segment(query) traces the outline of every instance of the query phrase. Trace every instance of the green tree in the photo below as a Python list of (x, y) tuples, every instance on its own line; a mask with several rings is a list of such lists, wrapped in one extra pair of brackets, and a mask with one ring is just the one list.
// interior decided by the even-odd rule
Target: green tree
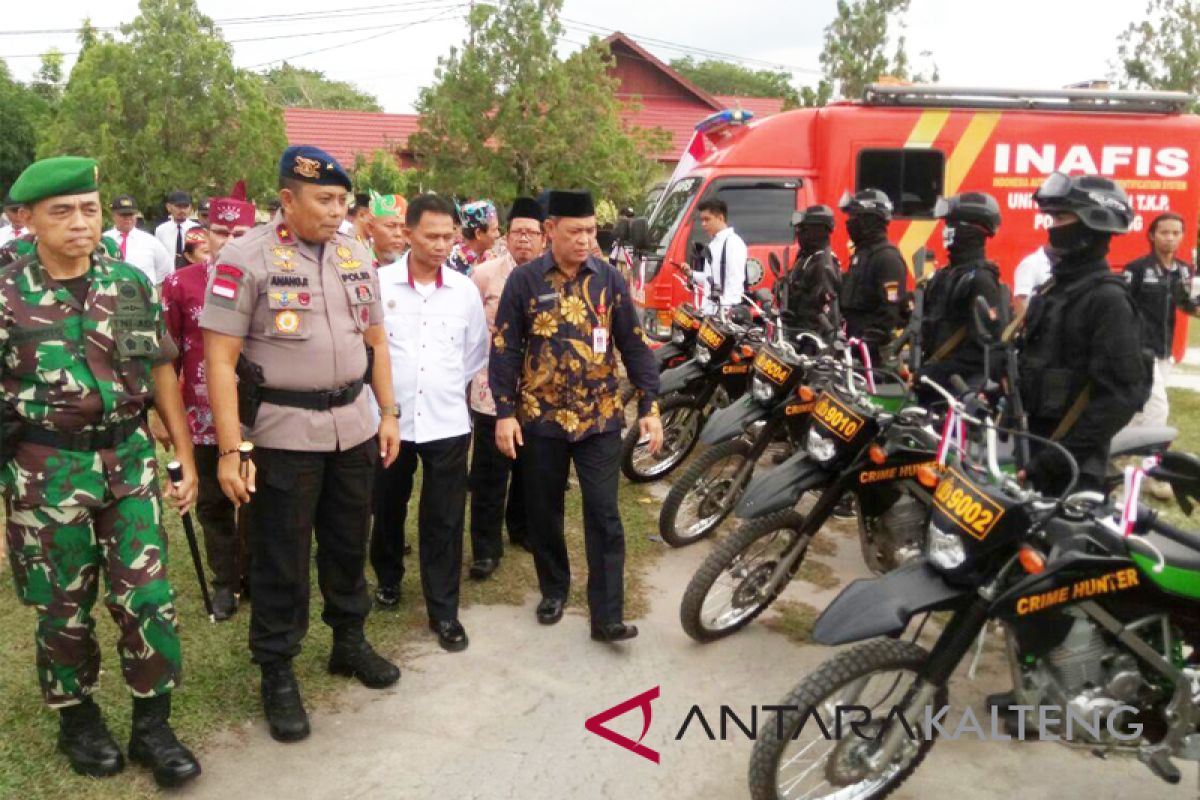
[(36, 156), (37, 136), (39, 128), (43, 125), (46, 114), (46, 102), (30, 89), (12, 78), (7, 64), (0, 59), (0, 108), (5, 110), (0, 116), (0, 196), (4, 195), (8, 188)]
[(169, 190), (184, 189), (208, 195), (226, 191), (239, 179), (246, 179), (249, 196), (265, 198), (275, 183), (275, 164), (286, 143), (281, 111), (266, 100), (259, 77), (234, 68), (231, 49), (210, 19), (199, 12), (195, 0), (140, 0), (140, 13), (131, 24), (122, 26), (123, 41), (99, 35), (87, 24), (80, 34), (83, 50), (64, 91), (54, 125), (43, 130), (38, 150), (41, 157), (72, 152), (98, 159), (105, 195), (131, 193), (149, 208), (157, 208)]
[(329, 79), (321, 71), (296, 67), (286, 63), (280, 66), (273, 68), (262, 75), (267, 100), (279, 106), (358, 111), (378, 112), (382, 109), (375, 97), (360, 90), (351, 83)]
[(781, 70), (754, 70), (731, 62), (716, 60), (695, 61), (691, 56), (670, 61), (671, 67), (706, 91), (713, 94), (779, 98), (784, 100), (784, 108), (793, 108), (801, 104), (800, 95), (792, 84), (790, 74)]
[(912, 74), (906, 50), (906, 37), (901, 33), (898, 37), (895, 51), (890, 59), (887, 54), (890, 24), (894, 21), (903, 32), (902, 16), (909, 8), (910, 0), (838, 0), (836, 17), (824, 30), (824, 44), (820, 59), (825, 77), (823, 89), (820, 85), (805, 98), (817, 100), (824, 91), (826, 100), (833, 95), (849, 99), (861, 98), (867, 85), (884, 76), (919, 82), (938, 80), (937, 68), (933, 66), (930, 75)]
[(412, 192), (414, 187), (410, 185), (409, 174), (399, 168), (394, 154), (384, 149), (377, 149), (369, 155), (362, 153), (356, 153), (352, 173), (352, 180), (355, 192), (365, 192), (372, 190), (380, 194), (399, 194), (406, 195)]
[(1191, 0), (1149, 0), (1141, 22), (1131, 23), (1118, 38), (1118, 56), (1123, 85), (1135, 88), (1186, 91), (1194, 94), (1200, 92), (1200, 4)]
[(420, 130), (408, 140), (422, 167), (419, 178), (427, 189), (468, 196), (488, 196), (503, 204), (516, 195), (532, 193), (551, 186), (588, 188), (598, 195), (622, 202), (638, 197), (659, 170), (650, 155), (668, 144), (666, 132), (627, 127), (621, 119), (621, 105), (615, 95), (616, 80), (608, 74), (612, 55), (594, 39), (588, 46), (563, 61), (554, 51), (561, 32), (559, 16), (563, 0), (505, 0), (497, 6), (476, 5), (468, 18), (468, 40), (439, 61), (433, 85), (422, 89), (416, 108), (421, 115)]
[(64, 56), (56, 47), (42, 55), (41, 64), (32, 84), (33, 91), (44, 100), (49, 109), (56, 109), (62, 93)]

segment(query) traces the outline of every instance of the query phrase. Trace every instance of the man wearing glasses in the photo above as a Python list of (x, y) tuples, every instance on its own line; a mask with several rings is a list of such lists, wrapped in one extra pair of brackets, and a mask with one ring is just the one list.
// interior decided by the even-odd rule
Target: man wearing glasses
[[(510, 543), (527, 549), (525, 511), (518, 462), (511, 460), (497, 449), (495, 438), (496, 408), (485, 367), (475, 377), (470, 388), (470, 403), (474, 437), (469, 485), (471, 493), (471, 536), (473, 560), (469, 573), (474, 580), (484, 580), (496, 570), (503, 552), (501, 523), (507, 526)], [(506, 282), (515, 268), (536, 258), (544, 249), (543, 223), (544, 214), (541, 206), (532, 198), (519, 197), (514, 202), (508, 217), (507, 253), (477, 265), (471, 277), (480, 292), (489, 329), (494, 336), (496, 311)]]
[[(246, 561), (238, 531), (235, 508), (222, 491), (217, 476), (218, 452), (216, 434), (204, 367), (203, 337), (199, 322), (210, 273), (225, 243), (246, 233), (254, 224), (255, 206), (245, 199), (244, 183), (239, 182), (229, 197), (210, 200), (210, 226), (207, 230), (210, 261), (191, 264), (168, 275), (162, 286), (162, 302), (166, 326), (180, 350), (175, 364), (183, 394), (186, 416), (196, 454), (199, 488), (196, 512), (202, 527), (208, 563), (212, 572), (214, 617), (219, 621), (228, 619), (237, 611), (239, 590)], [(189, 238), (198, 231), (188, 231)]]

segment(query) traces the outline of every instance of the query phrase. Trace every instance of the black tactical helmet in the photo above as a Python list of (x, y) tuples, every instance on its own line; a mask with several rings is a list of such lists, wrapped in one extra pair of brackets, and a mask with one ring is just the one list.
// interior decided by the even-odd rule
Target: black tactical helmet
[(946, 198), (939, 197), (934, 207), (933, 216), (937, 218), (944, 218), (948, 223), (959, 222), (969, 222), (986, 229), (990, 235), (994, 235), (1001, 221), (999, 205), (992, 195), (981, 192), (966, 192)]
[(831, 231), (835, 228), (834, 211), (826, 205), (813, 205), (802, 211), (797, 211), (793, 213), (791, 220), (792, 228), (797, 227), (802, 224), (820, 225)]
[(885, 221), (891, 221), (893, 210), (893, 204), (886, 194), (882, 190), (867, 188), (852, 194), (845, 192), (839, 202), (839, 208), (848, 215), (874, 215)]
[(1093, 175), (1070, 176), (1060, 172), (1055, 172), (1049, 175), (1034, 195), (1034, 199), (1043, 213), (1070, 212), (1076, 214), (1085, 227), (1097, 232), (1113, 234), (1127, 233), (1134, 219), (1134, 212), (1125, 191), (1111, 179)]

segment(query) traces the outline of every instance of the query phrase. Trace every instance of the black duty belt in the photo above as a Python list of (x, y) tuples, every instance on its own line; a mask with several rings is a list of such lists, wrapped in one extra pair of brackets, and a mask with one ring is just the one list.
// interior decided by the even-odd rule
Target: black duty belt
[(92, 452), (113, 448), (130, 437), (142, 427), (144, 418), (140, 415), (120, 422), (87, 430), (71, 431), (61, 431), (44, 428), (32, 423), (26, 422), (20, 438), (24, 441), (70, 451)]
[(322, 411), (351, 404), (356, 400), (365, 385), (361, 379), (334, 390), (312, 391), (301, 391), (287, 390), (264, 387), (257, 387), (257, 397), (263, 402), (283, 406)]

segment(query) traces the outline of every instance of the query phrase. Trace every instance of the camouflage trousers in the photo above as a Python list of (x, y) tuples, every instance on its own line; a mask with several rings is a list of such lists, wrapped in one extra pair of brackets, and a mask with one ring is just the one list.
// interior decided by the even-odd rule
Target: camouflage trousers
[(53, 507), (27, 507), (7, 502), (7, 545), (20, 601), (36, 609), (37, 672), (46, 704), (55, 708), (74, 705), (96, 690), (101, 658), (91, 611), (97, 598), (99, 578), (103, 571), (106, 605), (119, 630), (118, 652), (125, 681), (135, 697), (151, 697), (170, 692), (180, 680), (181, 656), (175, 612), (167, 579), (160, 499), (156, 497), (125, 497), (98, 508), (75, 506)]

